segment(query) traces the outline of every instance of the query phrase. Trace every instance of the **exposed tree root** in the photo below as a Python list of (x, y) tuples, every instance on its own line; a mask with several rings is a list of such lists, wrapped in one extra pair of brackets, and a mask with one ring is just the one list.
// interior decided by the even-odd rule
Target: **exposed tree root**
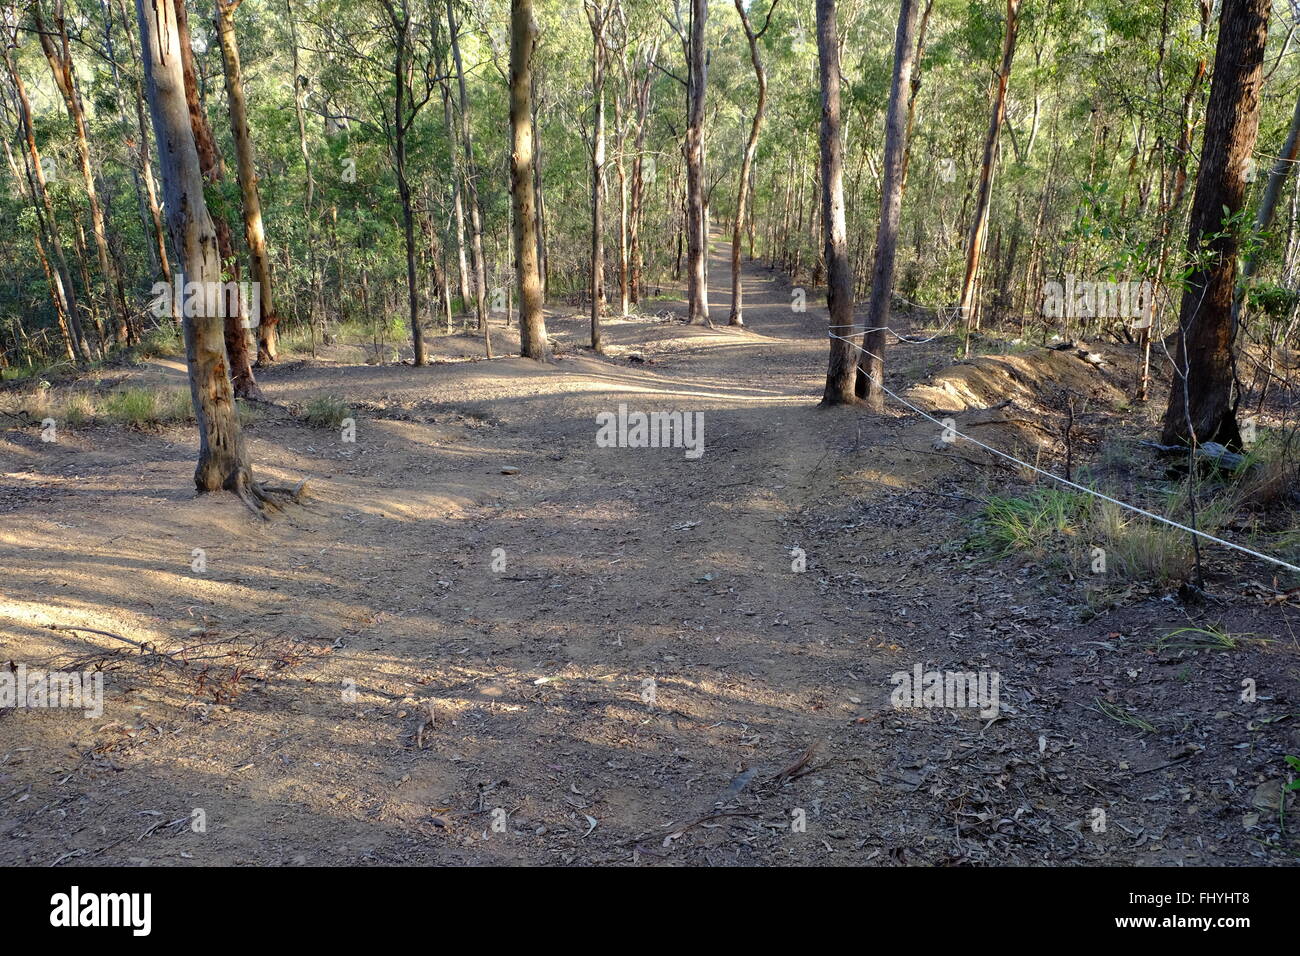
[(283, 510), (286, 504), (299, 503), (306, 488), (306, 480), (301, 481), (293, 487), (261, 484), (250, 479), (245, 482), (240, 482), (233, 490), (257, 517), (263, 520), (269, 520), (267, 509), (278, 512)]

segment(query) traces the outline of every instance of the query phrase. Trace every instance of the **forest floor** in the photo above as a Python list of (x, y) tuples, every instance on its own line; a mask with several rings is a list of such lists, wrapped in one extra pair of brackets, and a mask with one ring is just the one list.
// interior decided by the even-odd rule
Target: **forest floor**
[[(0, 430), (0, 662), (105, 668), (105, 712), (95, 720), (61, 710), (0, 710), (0, 864), (872, 864), (1295, 864), (1300, 842), (1283, 808), (1284, 754), (1300, 754), (1300, 601), (1262, 567), (1206, 549), (1214, 602), (1194, 606), (1153, 585), (1089, 581), (1089, 542), (1053, 559), (990, 559), (968, 543), (985, 495), (1026, 492), (1027, 480), (973, 445), (942, 443), (937, 426), (893, 404), (886, 415), (818, 408), (827, 354), (825, 307), (810, 294), (806, 313), (793, 312), (789, 288), (755, 263), (746, 267), (746, 329), (728, 328), (728, 263), (718, 242), (710, 271), (714, 329), (684, 325), (680, 300), (647, 304), (649, 316), (608, 320), (605, 356), (583, 349), (587, 319), (575, 309), (547, 314), (557, 360), (477, 359), (480, 342), (466, 333), (431, 338), (432, 365), (366, 365), (344, 355), (287, 361), (258, 375), (272, 404), (246, 432), (257, 475), (280, 483), (308, 479), (308, 499), (261, 524), (233, 496), (193, 494), (194, 426), (138, 431), (101, 423), (65, 429), (50, 443), (32, 426)], [(1057, 429), (1051, 385), (1093, 403), (1080, 417), (1075, 463), (1137, 450), (1156, 406), (1127, 408), (1129, 366), (1100, 367), (1042, 348), (953, 367), (952, 337), (891, 347), (888, 384), (921, 400), (950, 395), (958, 427), (984, 425), (983, 440), (1055, 459), (1025, 435)], [(915, 669), (997, 672), (999, 712), (891, 706), (892, 675)], [(703, 412), (704, 449), (597, 447), (596, 414), (628, 410)], [(291, 410), (326, 393), (345, 399), (356, 418), (355, 444), (304, 424)], [(180, 361), (157, 361), (104, 376), (100, 385), (185, 381)], [(1161, 639), (1184, 627), (1237, 635), (1216, 650)], [(507, 354), (518, 339), (497, 324), (494, 344)], [(1003, 362), (1004, 396), (988, 376), (989, 362)], [(1258, 699), (1242, 701), (1242, 680), (1257, 681)], [(1000, 424), (1017, 408), (1028, 429)]]

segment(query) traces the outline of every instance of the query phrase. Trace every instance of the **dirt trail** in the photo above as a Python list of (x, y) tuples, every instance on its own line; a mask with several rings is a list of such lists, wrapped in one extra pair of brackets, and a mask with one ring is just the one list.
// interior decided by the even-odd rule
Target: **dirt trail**
[[(475, 362), (467, 336), (435, 338), (430, 368), (290, 362), (261, 376), (270, 399), (282, 405), (333, 392), (357, 409), (356, 443), (273, 415), (250, 428), (251, 451), (263, 475), (311, 480), (312, 502), (260, 527), (231, 498), (192, 496), (192, 436), (86, 428), (50, 444), (15, 429), (0, 435), (0, 468), (13, 505), (0, 515), (0, 658), (27, 661), (121, 649), (112, 637), (47, 628), (92, 627), (164, 649), (211, 640), (275, 650), (220, 692), (219, 678), (132, 655), (110, 660), (102, 719), (33, 711), (0, 713), (0, 862), (189, 864), (464, 863), (1225, 863), (1279, 859), (1240, 824), (1292, 729), (1237, 701), (1242, 661), (1201, 660), (1185, 683), (1144, 642), (1186, 617), (1157, 601), (1137, 618), (1080, 620), (1054, 570), (973, 563), (960, 546), (978, 495), (1005, 476), (933, 447), (933, 426), (909, 418), (817, 409), (826, 354), (824, 306), (793, 312), (789, 291), (754, 265), (746, 273), (746, 329), (698, 328), (647, 318), (610, 319), (606, 358), (580, 350), (586, 322), (574, 313), (547, 317), (561, 356), (551, 367), (514, 358)], [(890, 676), (916, 667), (999, 672), (1002, 710), (995, 721), (943, 709), (894, 710)], [(703, 412), (705, 451), (596, 447), (597, 413), (629, 410)], [(1183, 716), (1155, 734), (1134, 732), (1095, 711), (1095, 698), (1118, 693), (1136, 712), (1157, 702)], [(1258, 666), (1274, 674), (1269, 714), (1285, 713), (1296, 693), (1294, 660)], [(723, 324), (729, 310), (726, 248), (714, 243), (710, 311)], [(902, 348), (890, 368), (901, 388), (937, 356)], [(1097, 808), (1112, 825), (1092, 832)], [(207, 832), (189, 825), (201, 808)]]

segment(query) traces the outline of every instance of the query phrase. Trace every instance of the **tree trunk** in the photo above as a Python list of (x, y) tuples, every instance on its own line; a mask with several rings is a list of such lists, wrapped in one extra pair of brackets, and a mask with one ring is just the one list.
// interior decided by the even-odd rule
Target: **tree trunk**
[(538, 119), (538, 98), (536, 94), (537, 74), (533, 71), (533, 88), (530, 92), (531, 123), (533, 154), (533, 168), (537, 226), (536, 231), (536, 241), (541, 287), (542, 303), (547, 300), (549, 288), (549, 265), (547, 247), (547, 228), (546, 207), (544, 199), (542, 168), (542, 155)]
[(32, 108), (12, 50), (6, 40), (0, 50), (10, 77), (18, 107), (21, 131), (26, 149), (27, 175), (38, 215), (52, 252), (58, 295), (79, 362), (89, 362), (92, 355), (81, 324), (78, 302), (59, 232), (58, 222), (45, 178), (41, 157), (35, 139)]
[(629, 109), (625, 102), (627, 79), (626, 49), (622, 56), (622, 73), (624, 81), (624, 88), (615, 99), (616, 150), (616, 174), (618, 182), (619, 206), (618, 233), (618, 268), (620, 303), (619, 315), (628, 316), (630, 309), (629, 281), (630, 277), (628, 224), (629, 210), (628, 175), (625, 159), (627, 143), (627, 126)]
[(440, 83), (444, 110), (444, 120), (447, 131), (448, 148), (450, 152), (449, 165), (455, 221), (457, 256), (458, 285), (462, 312), (468, 312), (471, 298), (466, 248), (463, 195), (461, 186), (462, 178), (458, 153), (451, 95), (449, 84), (445, 80)]
[[(1267, 181), (1257, 209), (1253, 229), (1253, 236), (1257, 238), (1271, 227), (1282, 188), (1300, 153), (1300, 98), (1297, 99), (1289, 129), (1281, 151), (1270, 169)], [(1248, 284), (1256, 272), (1258, 256), (1257, 250), (1244, 259), (1241, 280), (1242, 284)], [(1239, 318), (1240, 294), (1234, 306)]]
[[(1179, 127), (1179, 138), (1172, 152), (1172, 169), (1167, 175), (1162, 167), (1160, 172), (1159, 233), (1155, 273), (1158, 282), (1165, 278), (1176, 214), (1186, 194), (1187, 170), (1191, 154), (1196, 118), (1195, 106), (1208, 75), (1206, 60), (1200, 57), (1182, 99)], [(1139, 342), (1142, 353), (1141, 369), (1138, 382), (1138, 401), (1145, 402), (1148, 397), (1150, 374), (1150, 357), (1154, 320), (1164, 298), (1164, 286), (1157, 288), (1156, 305), (1140, 330)], [(1205, 40), (1211, 28), (1212, 0), (1199, 0), (1199, 29), (1201, 42)], [(1168, 32), (1169, 4), (1167, 0), (1162, 7), (1161, 37), (1158, 63), (1163, 64), (1165, 45), (1164, 35)], [(1158, 87), (1162, 95), (1166, 89), (1162, 80)], [(1157, 148), (1163, 145), (1163, 138), (1157, 138)]]
[(971, 226), (968, 236), (965, 276), (960, 297), (960, 314), (966, 323), (964, 354), (969, 354), (971, 332), (978, 320), (978, 304), (977, 281), (988, 222), (992, 183), (997, 157), (1000, 133), (1005, 117), (1007, 92), (1018, 32), (1020, 0), (1007, 0), (1006, 20), (1001, 64), (997, 75), (993, 107), (985, 143)]
[(109, 250), (104, 216), (97, 190), (86, 129), (85, 116), (75, 78), (65, 17), (63, 0), (55, 0), (52, 32), (48, 30), (39, 0), (32, 5), (33, 20), (44, 53), (73, 125), (82, 176), (86, 191), (99, 267), (105, 287), (105, 300), (114, 325), (114, 335), (119, 345), (124, 345), (131, 338), (120, 272)]
[(384, 3), (395, 37), (393, 68), (394, 96), (393, 131), (393, 156), (401, 207), (407, 278), (408, 317), (413, 345), (413, 364), (419, 368), (427, 363), (418, 300), (418, 275), (414, 215), (407, 165), (406, 135), (417, 105), (411, 105), (412, 115), (408, 118), (408, 107), (405, 103), (411, 21), (407, 0), (400, 0), (400, 4)]
[(252, 317), (257, 324), (257, 364), (264, 365), (275, 363), (278, 356), (276, 325), (280, 322), (274, 306), (272, 274), (264, 233), (257, 174), (247, 112), (242, 73), (233, 17), (233, 8), (224, 0), (216, 0), (216, 29), (222, 53), (230, 119), (237, 160), (237, 176), (240, 189), (244, 228), (254, 280), (259, 288), (256, 298), (260, 313)]
[(912, 138), (915, 121), (917, 103), (922, 84), (921, 63), (924, 53), (928, 26), (933, 7), (934, 0), (926, 0), (926, 4), (921, 16), (920, 23), (916, 33), (916, 46), (910, 83), (910, 90), (908, 100), (903, 164), (902, 187), (905, 192), (910, 166)]
[(591, 348), (597, 352), (602, 350), (600, 318), (605, 305), (604, 286), (604, 247), (603, 243), (605, 139), (605, 111), (604, 96), (606, 57), (605, 37), (607, 8), (604, 0), (596, 0), (585, 7), (593, 39), (592, 75), (593, 122), (591, 175), (592, 191), (591, 218), (591, 250), (589, 283), (591, 300), (590, 311)]
[[(449, 276), (446, 269), (447, 262), (445, 248), (439, 237), (437, 216), (433, 213), (436, 208), (434, 190), (431, 184), (426, 187), (426, 199), (429, 211), (427, 219), (428, 223), (429, 243), (428, 251), (435, 290), (429, 293), (432, 298), (436, 293), (437, 301), (442, 307), (446, 330), (450, 333), (452, 325), (451, 289)], [(437, 321), (436, 309), (430, 308), (430, 321)]]
[(522, 356), (542, 361), (547, 358), (549, 350), (542, 308), (543, 302), (537, 239), (537, 214), (533, 162), (534, 133), (532, 105), (532, 56), (538, 32), (532, 11), (532, 0), (511, 0), (510, 113), (512, 136), (511, 174), (514, 227), (514, 253), (517, 264), (520, 299), (519, 329)]
[[(103, 30), (105, 54), (109, 65), (114, 97), (127, 146), (132, 145), (130, 129), (132, 122), (127, 106), (123, 75), (117, 57), (113, 35), (115, 13), (109, 0), (99, 0), (100, 10), (103, 17)], [(136, 145), (136, 164), (131, 167), (132, 183), (144, 237), (148, 238), (153, 226), (150, 216), (149, 202), (145, 200), (143, 175), (152, 171), (147, 168), (148, 142), (146, 133), (141, 128), (139, 141)], [(146, 241), (147, 254), (149, 258), (151, 278), (156, 276), (163, 270), (158, 249), (165, 249), (165, 241), (161, 247)], [(120, 266), (122, 260), (120, 248), (116, 242), (113, 247), (114, 259)], [(123, 17), (128, 38), (131, 34), (130, 21)], [(131, 315), (133, 334), (138, 332), (136, 320)]]
[[(78, 216), (72, 220), (73, 239), (75, 256), (79, 269), (83, 289), (89, 297), (89, 291), (93, 287), (89, 269), (84, 227), (81, 220)], [(88, 317), (91, 328), (95, 331), (99, 357), (106, 355), (107, 343), (101, 317), (93, 307), (88, 310)]]
[[(145, 115), (144, 90), (138, 76), (133, 77), (136, 122), (139, 140), (138, 147), (138, 160), (146, 190), (146, 196), (162, 281), (171, 287), (173, 280), (165, 228), (154, 175), (149, 140), (151, 135)], [(133, 61), (138, 58), (133, 28), (123, 0), (116, 0), (128, 43), (128, 50)], [(180, 316), (172, 312), (172, 320), (179, 330)]]
[(901, 0), (894, 55), (894, 69), (886, 117), (886, 132), (881, 191), (881, 210), (876, 242), (876, 253), (863, 342), (864, 353), (860, 356), (856, 392), (873, 411), (882, 412), (886, 403), (883, 385), (887, 327), (890, 321), (892, 295), (902, 197), (907, 128), (907, 109), (915, 49), (915, 34), (919, 0)]
[[(206, 290), (222, 283), (222, 259), (215, 226), (204, 198), (204, 182), (195, 141), (190, 108), (191, 90), (184, 76), (182, 43), (188, 43), (188, 33), (180, 24), (176, 8), (182, 0), (136, 0), (148, 92), (160, 158), (169, 233), (186, 282), (199, 282)], [(201, 445), (194, 483), (200, 492), (231, 489), (247, 499), (254, 487), (238, 418), (227, 361), (223, 319), (204, 307), (186, 310), (184, 325), (189, 380)]]
[(632, 166), (629, 235), (630, 277), (630, 298), (632, 304), (639, 304), (642, 298), (644, 281), (643, 275), (644, 267), (640, 237), (645, 204), (644, 161), (644, 150), (653, 74), (653, 61), (657, 55), (659, 40), (653, 40), (645, 60), (645, 73), (641, 79), (636, 100), (637, 118), (637, 130), (635, 140), (635, 155)]
[[(428, 263), (428, 285), (426, 295), (426, 314), (431, 325), (437, 325), (439, 307), (443, 302), (447, 284), (442, 268), (444, 259), (438, 234), (437, 221), (432, 186), (426, 182), (423, 199), (427, 212), (421, 219), (427, 241), (424, 248), (424, 254)], [(446, 316), (450, 321), (450, 312)]]
[(1188, 278), (1181, 305), (1174, 375), (1161, 438), (1164, 445), (1218, 443), (1239, 447), (1241, 442), (1235, 417), (1232, 304), (1240, 239), (1237, 229), (1225, 226), (1223, 218), (1235, 216), (1245, 204), (1245, 164), (1252, 154), (1258, 130), (1262, 68), (1271, 0), (1224, 0), (1223, 5), (1199, 168), (1192, 207), (1187, 248), (1190, 260), (1197, 264)]
[(688, 317), (691, 324), (709, 324), (709, 310), (706, 272), (707, 240), (705, 229), (703, 154), (703, 127), (708, 65), (705, 40), (708, 11), (708, 0), (692, 0), (687, 49), (688, 58), (687, 121), (684, 149), (687, 184), (686, 211), (686, 229), (688, 288)]
[[(224, 163), (218, 150), (199, 95), (199, 88), (188, 26), (187, 13), (183, 2), (173, 2), (173, 9), (177, 28), (182, 34), (179, 43), (182, 71), (194, 142), (204, 180), (214, 187), (225, 179)], [(241, 297), (228, 288), (222, 288), (226, 349), (229, 362), (229, 371), (236, 397), (260, 401), (264, 399), (254, 376)], [(234, 253), (229, 225), (221, 215), (212, 219), (221, 256), (222, 272), (227, 273), (237, 282), (239, 277), (239, 265)]]
[[(58, 326), (68, 359), (77, 362), (77, 351), (68, 323), (62, 278), (51, 264), (41, 237), (48, 234), (34, 177), (30, 173), (30, 164), (25, 155), (24, 165), (28, 172), (25, 176), (18, 166), (7, 138), (0, 141), (4, 148), (8, 164), (16, 182), (26, 179), (38, 220), (38, 229), (32, 236), (37, 255), (46, 278)], [(19, 324), (22, 316), (17, 316)]]
[(315, 183), (306, 131), (304, 101), (308, 79), (300, 74), (300, 62), (295, 17), (291, 0), (285, 0), (286, 11), (289, 29), (292, 61), (294, 110), (298, 135), (299, 152), (303, 159), (305, 183), (304, 202), (304, 220), (307, 244), (308, 271), (312, 287), (309, 302), (308, 324), (311, 331), (314, 356), (317, 334), (328, 345), (331, 337), (325, 322), (321, 290), (320, 269), (317, 259), (315, 231), (316, 227), (314, 211)]
[(827, 406), (855, 404), (856, 349), (851, 339), (854, 329), (853, 302), (853, 278), (847, 251), (845, 209), (843, 195), (843, 166), (840, 127), (840, 71), (835, 0), (816, 0), (816, 19), (821, 97), (821, 168), (824, 250), (827, 271), (830, 350), (827, 379), (821, 405)]
[(757, 85), (757, 96), (754, 114), (742, 161), (732, 239), (731, 260), (731, 307), (728, 325), (743, 326), (743, 283), (741, 273), (741, 251), (742, 233), (746, 219), (751, 187), (751, 173), (765, 111), (767, 95), (767, 76), (761, 58), (758, 44), (770, 24), (772, 14), (779, 0), (772, 0), (762, 29), (755, 33), (743, 0), (734, 0), (746, 36)]
[(447, 0), (446, 5), (450, 40), (458, 84), (459, 96), (461, 137), (464, 154), (464, 174), (469, 199), (472, 251), (476, 283), (476, 311), (479, 327), (484, 335), (486, 356), (492, 358), (491, 340), (487, 314), (487, 296), (485, 266), (482, 237), (482, 220), (477, 185), (468, 107), (468, 99), (463, 65), (453, 4), (453, 0)]

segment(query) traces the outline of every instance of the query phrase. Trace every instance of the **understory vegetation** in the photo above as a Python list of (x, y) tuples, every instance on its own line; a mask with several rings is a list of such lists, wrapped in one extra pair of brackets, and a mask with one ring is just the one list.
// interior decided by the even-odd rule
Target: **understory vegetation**
[(1003, 558), (1019, 554), (1072, 569), (1099, 582), (1146, 583), (1161, 586), (1187, 581), (1194, 569), (1196, 552), (1189, 532), (1130, 510), (1115, 501), (1139, 504), (1144, 510), (1209, 535), (1219, 536), (1292, 561), (1300, 560), (1300, 536), (1296, 531), (1300, 492), (1296, 460), (1290, 449), (1290, 434), (1264, 431), (1236, 470), (1210, 469), (1170, 480), (1152, 480), (1135, 496), (1132, 484), (1121, 485), (1082, 478), (1080, 483), (1115, 500), (1111, 501), (1050, 483), (1036, 484), (1026, 493), (988, 496), (974, 522), (970, 543), (975, 552)]

